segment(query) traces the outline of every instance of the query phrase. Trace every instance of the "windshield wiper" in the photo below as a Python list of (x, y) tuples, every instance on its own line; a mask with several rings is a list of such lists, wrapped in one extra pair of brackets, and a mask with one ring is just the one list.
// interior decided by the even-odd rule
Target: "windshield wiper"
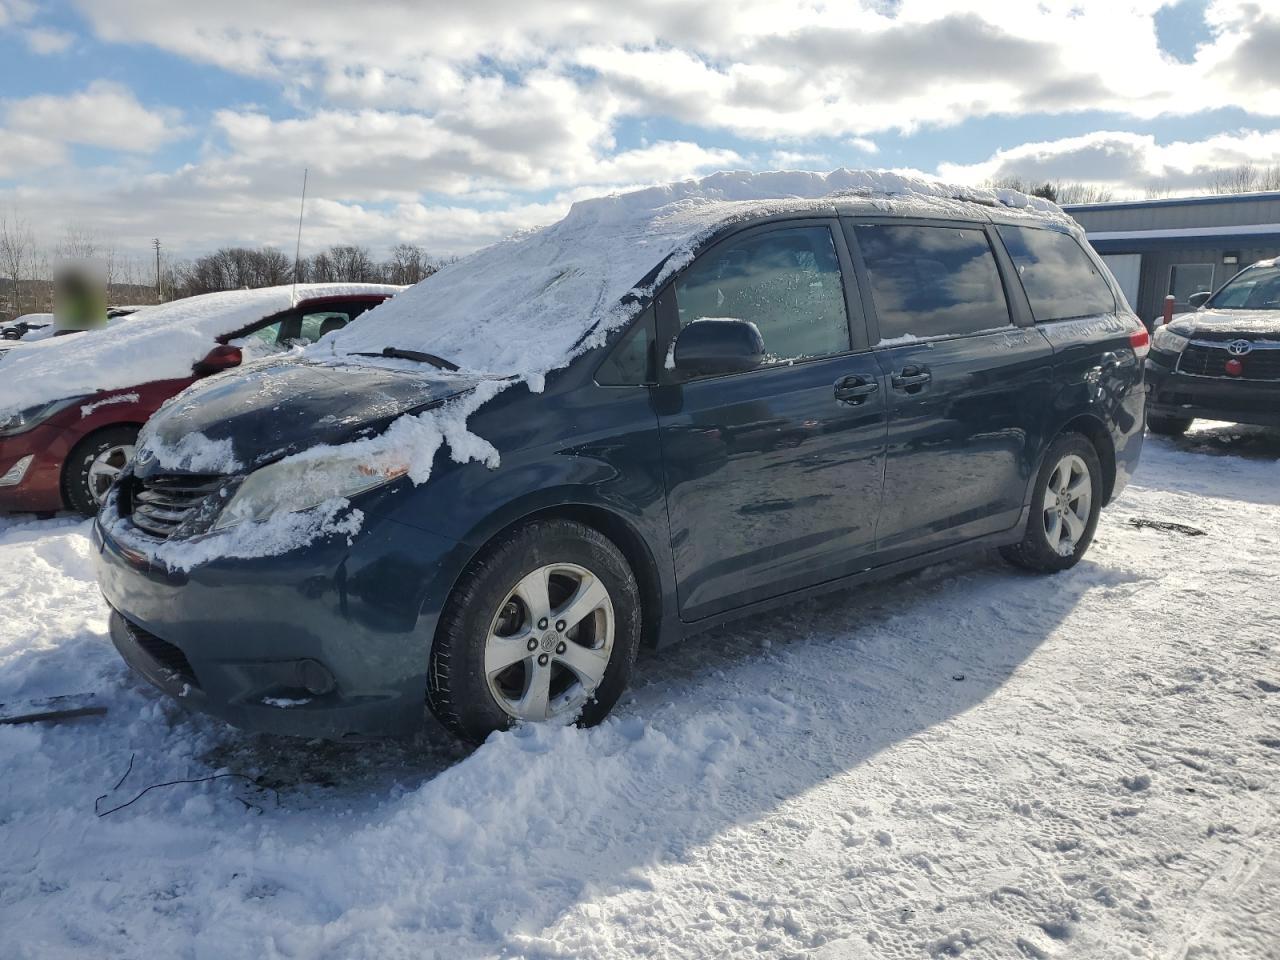
[(430, 353), (387, 346), (379, 353), (355, 353), (354, 356), (382, 357), (428, 363), (438, 368), (450, 371), (457, 371), (461, 368), (452, 362)]

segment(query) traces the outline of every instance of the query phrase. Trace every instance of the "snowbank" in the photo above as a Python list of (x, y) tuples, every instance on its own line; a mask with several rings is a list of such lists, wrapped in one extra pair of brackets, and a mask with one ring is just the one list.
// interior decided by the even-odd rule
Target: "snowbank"
[[(972, 958), (1261, 958), (1278, 956), (1280, 697), (1274, 582), (1280, 574), (1278, 443), (1263, 430), (1199, 424), (1182, 441), (1150, 440), (1138, 478), (1106, 512), (1087, 561), (1051, 578), (1028, 577), (981, 556), (757, 617), (642, 659), (615, 716), (597, 729), (526, 728), (496, 735), (466, 757), (428, 735), (405, 743), (326, 744), (255, 737), (186, 711), (130, 672), (111, 646), (85, 521), (0, 522), (0, 702), (93, 692), (107, 715), (60, 724), (0, 727), (0, 954), (7, 960), (136, 957), (190, 960), (241, 957), (365, 960), (490, 957), (591, 960), (746, 957), (833, 960)], [(1208, 532), (1198, 539), (1134, 527), (1136, 517), (1183, 521)], [(148, 786), (178, 780), (99, 820), (94, 813), (127, 803)]]
[[(154, 381), (191, 377), (192, 365), (209, 353), (215, 338), (287, 309), (294, 303), (295, 287), (286, 286), (212, 293), (142, 309), (106, 331), (93, 331), (29, 343), (4, 355), (0, 383), (0, 416), (46, 402)], [(403, 288), (388, 284), (297, 284), (296, 299), (369, 294), (394, 294)]]

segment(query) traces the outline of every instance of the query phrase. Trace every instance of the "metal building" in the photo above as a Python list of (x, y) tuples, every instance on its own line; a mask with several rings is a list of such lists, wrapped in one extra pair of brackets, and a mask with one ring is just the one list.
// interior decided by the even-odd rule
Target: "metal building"
[(1162, 314), (1165, 295), (1174, 294), (1176, 312), (1190, 309), (1187, 298), (1198, 291), (1217, 289), (1240, 269), (1256, 261), (1280, 256), (1280, 191), (1214, 196), (1066, 205), (1064, 209), (1084, 227), (1091, 243), (1109, 266), (1136, 312), (1148, 325)]

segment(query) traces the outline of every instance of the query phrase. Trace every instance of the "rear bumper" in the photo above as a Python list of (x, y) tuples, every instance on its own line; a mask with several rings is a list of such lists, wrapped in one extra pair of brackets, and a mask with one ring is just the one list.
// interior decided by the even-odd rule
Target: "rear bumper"
[(1266, 426), (1280, 426), (1280, 381), (1262, 381), (1189, 375), (1173, 369), (1173, 360), (1147, 356), (1148, 414), (1173, 418), (1200, 418)]
[(161, 568), (137, 550), (115, 541), (95, 522), (94, 537), (100, 586), (112, 610), (111, 637), (122, 658), (140, 675), (192, 711), (206, 713), (246, 730), (312, 738), (382, 737), (413, 732), (423, 721), (429, 644), (447, 587), (444, 574), (458, 544), (390, 521), (370, 518), (349, 547), (345, 537), (326, 538), (284, 555), (250, 560), (223, 558), (182, 573)]
[(32, 457), (19, 483), (0, 486), (0, 513), (17, 512), (49, 512), (62, 509), (64, 505), (61, 490), (62, 466), (76, 438), (64, 430), (45, 424), (15, 436), (0, 438), (0, 477), (26, 457)]

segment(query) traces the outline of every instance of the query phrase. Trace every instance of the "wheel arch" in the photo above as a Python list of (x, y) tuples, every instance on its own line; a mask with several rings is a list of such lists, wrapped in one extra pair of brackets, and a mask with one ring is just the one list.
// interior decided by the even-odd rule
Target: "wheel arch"
[(1043, 459), (1053, 441), (1067, 433), (1079, 433), (1089, 440), (1096, 452), (1103, 469), (1102, 483), (1103, 487), (1103, 495), (1102, 502), (1104, 506), (1110, 502), (1115, 486), (1117, 465), (1115, 445), (1112, 436), (1102, 421), (1094, 415), (1082, 413), (1064, 423), (1049, 439), (1041, 456), (1036, 472), (1032, 479), (1032, 487), (1043, 465)]
[(640, 594), (642, 626), (641, 645), (650, 648), (659, 645), (665, 609), (663, 580), (651, 546), (635, 524), (619, 512), (598, 504), (575, 501), (565, 501), (531, 508), (486, 529), (475, 539), (476, 545), (459, 568), (446, 594), (439, 601), (441, 608), (453, 593), (463, 576), (494, 542), (514, 529), (539, 520), (555, 519), (572, 520), (590, 527), (609, 539), (622, 553), (636, 578)]

